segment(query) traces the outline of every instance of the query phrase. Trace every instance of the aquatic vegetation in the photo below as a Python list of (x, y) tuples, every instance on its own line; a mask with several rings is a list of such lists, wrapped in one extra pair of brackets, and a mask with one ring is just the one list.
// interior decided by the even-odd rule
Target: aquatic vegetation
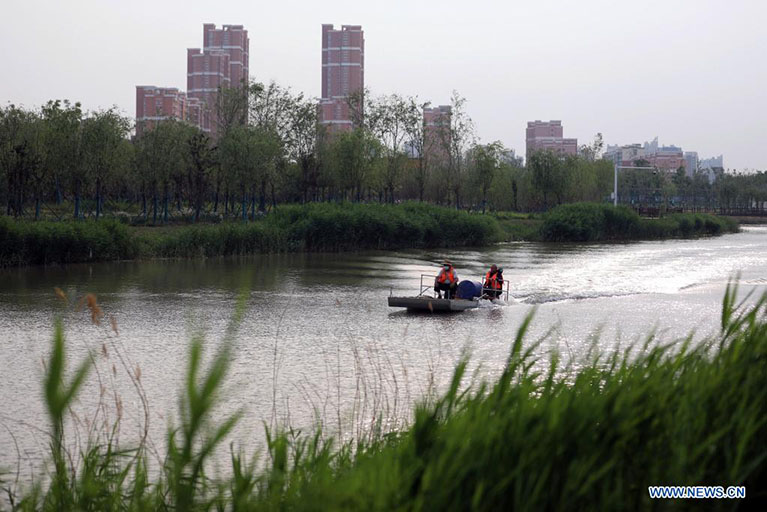
[(545, 215), (543, 223), (540, 229), (542, 239), (546, 241), (581, 241), (634, 240), (674, 238), (686, 238), (698, 236), (707, 236), (738, 231), (738, 223), (731, 218), (704, 214), (672, 214), (656, 219), (640, 218), (635, 211), (625, 206), (615, 206), (597, 203), (574, 203), (558, 206)]
[(137, 256), (137, 247), (128, 227), (115, 220), (92, 220), (76, 222), (70, 221), (65, 222), (43, 221), (36, 222), (26, 221), (15, 221), (8, 217), (0, 216), (0, 266), (73, 263), (91, 261), (101, 261), (133, 258)]
[(304, 205), (286, 205), (252, 222), (231, 222), (159, 228), (132, 228), (113, 220), (49, 222), (15, 221), (7, 217), (0, 217), (0, 266), (65, 263), (160, 257), (209, 257), (244, 254), (297, 251), (334, 251), (487, 245), (504, 239), (495, 218), (452, 209), (417, 203), (406, 203), (398, 205), (344, 203), (311, 203)]
[[(221, 420), (212, 414), (228, 370), (230, 343), (224, 343), (203, 372), (199, 337), (190, 344), (185, 386), (181, 391), (181, 427), (168, 433), (168, 451), (160, 471), (151, 472), (143, 445), (128, 450), (106, 441), (84, 449), (78, 465), (58, 464), (63, 413), (87, 373), (88, 363), (82, 364), (68, 385), (62, 379), (65, 341), (57, 323), (45, 379), (45, 398), (53, 425), (51, 457), (55, 469), (51, 481), (37, 481), (25, 492), (5, 485), (13, 509), (151, 510), (162, 509), (207, 510), (339, 509), (358, 510), (425, 509), (434, 510), (631, 510), (653, 508), (648, 493), (649, 485), (745, 485), (748, 501), (706, 500), (706, 509), (746, 508), (767, 498), (763, 485), (767, 474), (767, 296), (737, 304), (737, 287), (728, 287), (723, 301), (720, 334), (699, 343), (688, 339), (664, 345), (650, 335), (644, 344), (602, 354), (595, 346), (575, 365), (563, 364), (555, 352), (544, 361), (536, 357), (538, 344), (525, 338), (532, 315), (527, 317), (513, 339), (506, 364), (497, 381), (466, 384), (467, 359), (458, 363), (449, 386), (436, 398), (416, 405), (409, 426), (395, 432), (381, 432), (339, 445), (320, 430), (309, 433), (268, 429), (265, 461), (232, 450), (229, 476), (213, 478), (205, 473), (206, 463), (237, 420), (237, 415)], [(244, 308), (240, 301), (226, 337), (232, 340)], [(689, 508), (690, 501), (681, 500), (658, 503), (663, 508)]]
[(16, 221), (0, 215), (0, 266), (51, 264), (154, 258), (188, 258), (303, 251), (322, 252), (480, 246), (511, 240), (576, 241), (631, 240), (693, 237), (737, 231), (739, 225), (732, 219), (704, 214), (672, 214), (659, 219), (644, 219), (626, 207), (592, 203), (578, 203), (559, 206), (543, 216), (497, 213), (485, 215), (415, 202), (400, 204), (314, 203), (281, 206), (275, 211), (252, 222), (230, 222), (160, 227), (130, 227), (115, 220), (49, 222)]

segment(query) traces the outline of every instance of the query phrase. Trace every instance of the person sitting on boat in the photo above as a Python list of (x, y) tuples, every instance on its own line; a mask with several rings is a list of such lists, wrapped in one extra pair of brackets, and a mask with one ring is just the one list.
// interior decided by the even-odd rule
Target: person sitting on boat
[(445, 291), (445, 298), (450, 299), (454, 298), (458, 281), (458, 277), (452, 265), (449, 261), (445, 260), (443, 266), (435, 280), (434, 291), (438, 294), (438, 298), (442, 298), (442, 291)]
[(503, 269), (497, 267), (494, 263), (487, 273), (483, 285), (483, 291), (488, 298), (493, 299), (500, 297), (503, 287), (503, 274), (502, 276)]

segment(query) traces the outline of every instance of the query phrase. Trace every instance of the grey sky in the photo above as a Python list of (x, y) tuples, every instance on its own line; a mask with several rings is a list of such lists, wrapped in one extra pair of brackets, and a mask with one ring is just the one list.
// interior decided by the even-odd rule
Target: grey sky
[(527, 120), (562, 119), (566, 136), (589, 142), (596, 132), (602, 132), (607, 143), (643, 142), (659, 135), (661, 144), (674, 144), (708, 157), (724, 153), (726, 167), (767, 169), (767, 27), (767, 2), (757, 0), (575, 1), (486, 1), (420, 0), (379, 2), (353, 1), (190, 1), (2, 0), (0, 42), (3, 57), (0, 101), (34, 107), (53, 97), (80, 100), (87, 109), (116, 105), (132, 117), (135, 115), (135, 84), (186, 87), (186, 48), (202, 46), (202, 23), (243, 24), (250, 31), (250, 75), (260, 80), (274, 80), (315, 97), (320, 93), (321, 23), (362, 24), (366, 40), (366, 84), (375, 94), (399, 92), (438, 104), (447, 102), (454, 88), (468, 99), (467, 108), (483, 141), (499, 140), (524, 155), (524, 132)]

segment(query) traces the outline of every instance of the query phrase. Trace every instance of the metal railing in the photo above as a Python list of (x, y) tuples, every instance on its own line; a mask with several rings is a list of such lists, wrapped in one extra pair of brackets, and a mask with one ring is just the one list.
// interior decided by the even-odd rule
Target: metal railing
[[(503, 286), (500, 290), (492, 288), (487, 288), (483, 286), (482, 291), (482, 297), (487, 298), (487, 296), (490, 292), (495, 293), (501, 291), (500, 297), (504, 297), (504, 300), (508, 302), (510, 290), (510, 283), (505, 280)], [(437, 275), (420, 274), (420, 280), (418, 297), (423, 296), (425, 292), (433, 290), (433, 284), (424, 284), (424, 278), (429, 278), (429, 283), (433, 283), (433, 280), (437, 278)], [(480, 282), (484, 284), (484, 280), (480, 278)]]

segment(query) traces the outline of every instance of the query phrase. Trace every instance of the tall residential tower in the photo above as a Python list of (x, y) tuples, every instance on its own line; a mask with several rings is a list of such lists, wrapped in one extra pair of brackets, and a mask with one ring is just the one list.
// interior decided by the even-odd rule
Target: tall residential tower
[(205, 111), (200, 117), (200, 128), (215, 137), (217, 133), (218, 124), (215, 114), (218, 87), (239, 87), (247, 84), (249, 77), (249, 43), (248, 32), (240, 25), (223, 25), (221, 29), (217, 29), (215, 24), (203, 24), (203, 49), (191, 48), (187, 50), (187, 94), (189, 98), (196, 98), (202, 104)]
[(362, 93), (364, 89), (364, 33), (359, 25), (343, 25), (340, 30), (335, 30), (333, 24), (322, 24), (322, 92), (320, 102), (320, 120), (322, 124), (327, 125), (330, 131), (350, 131), (353, 127), (353, 121), (347, 100), (352, 93)]

